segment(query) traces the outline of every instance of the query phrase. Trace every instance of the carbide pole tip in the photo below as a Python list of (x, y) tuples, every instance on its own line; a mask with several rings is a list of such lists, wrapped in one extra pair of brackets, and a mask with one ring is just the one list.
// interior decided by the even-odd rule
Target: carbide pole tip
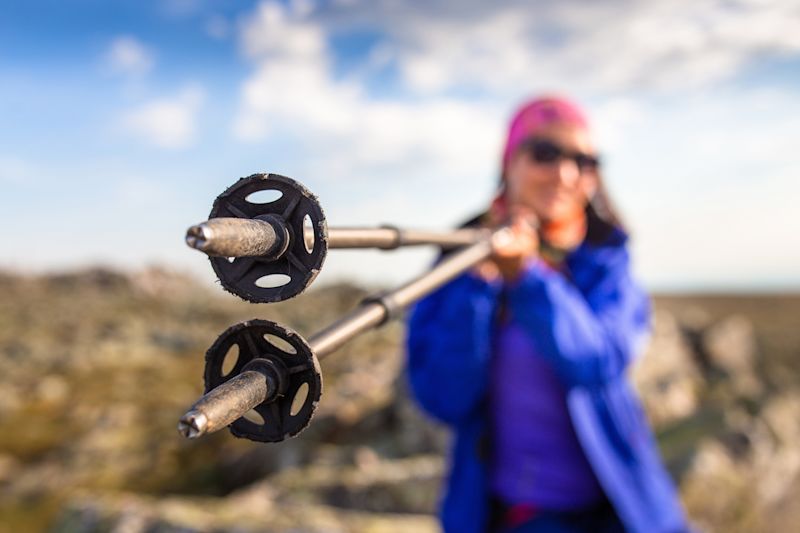
[(209, 229), (206, 224), (200, 224), (190, 227), (187, 231), (185, 239), (188, 246), (203, 252), (206, 247), (209, 235)]
[(203, 435), (207, 432), (208, 422), (206, 415), (199, 411), (195, 410), (190, 410), (180, 418), (178, 425), (178, 430), (185, 438), (194, 439)]

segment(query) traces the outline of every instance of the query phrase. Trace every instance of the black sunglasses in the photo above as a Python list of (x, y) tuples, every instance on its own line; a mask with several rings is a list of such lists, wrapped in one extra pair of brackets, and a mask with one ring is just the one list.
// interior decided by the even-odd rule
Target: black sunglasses
[(528, 154), (533, 161), (543, 164), (551, 164), (566, 159), (572, 160), (581, 172), (590, 171), (595, 171), (598, 169), (600, 162), (597, 156), (574, 151), (567, 150), (556, 143), (548, 139), (541, 139), (533, 138), (523, 142), (520, 148)]

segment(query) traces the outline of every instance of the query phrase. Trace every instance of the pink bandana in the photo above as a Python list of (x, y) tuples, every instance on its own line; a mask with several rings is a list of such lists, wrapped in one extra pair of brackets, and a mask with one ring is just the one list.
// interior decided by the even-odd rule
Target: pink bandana
[(525, 140), (547, 125), (558, 122), (580, 126), (584, 128), (588, 127), (588, 122), (584, 113), (576, 104), (564, 98), (556, 97), (544, 97), (532, 101), (524, 105), (516, 113), (509, 128), (508, 136), (503, 155), (503, 169), (505, 169), (518, 146)]

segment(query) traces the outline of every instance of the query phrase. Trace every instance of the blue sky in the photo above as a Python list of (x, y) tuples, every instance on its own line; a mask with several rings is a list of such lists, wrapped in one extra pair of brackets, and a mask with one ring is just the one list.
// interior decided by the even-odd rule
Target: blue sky
[[(212, 280), (206, 259), (182, 245), (185, 228), (206, 217), (214, 197), (241, 176), (263, 171), (283, 173), (304, 183), (319, 196), (331, 225), (377, 225), (383, 223), (432, 228), (449, 227), (483, 207), (495, 182), (505, 122), (519, 102), (542, 91), (567, 93), (586, 105), (605, 163), (605, 178), (632, 231), (638, 275), (654, 290), (800, 289), (800, 216), (795, 204), (800, 194), (800, 36), (800, 5), (791, 1), (717, 0), (658, 2), (604, 0), (597, 2), (360, 1), (228, 2), (173, 0), (164, 2), (38, 1), (5, 2), (0, 17), (0, 217), (3, 228), (0, 267), (36, 271), (79, 267), (97, 263), (133, 269), (158, 262)], [(430, 252), (410, 250), (396, 253), (337, 251), (330, 253), (320, 282), (349, 277), (372, 283), (396, 283), (425, 268)]]

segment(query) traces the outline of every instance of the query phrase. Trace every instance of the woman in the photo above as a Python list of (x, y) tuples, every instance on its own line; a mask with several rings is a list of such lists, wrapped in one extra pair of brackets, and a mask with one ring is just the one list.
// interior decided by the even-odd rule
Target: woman
[(624, 370), (641, 350), (649, 327), (649, 299), (631, 277), (626, 237), (607, 200), (584, 114), (573, 104), (561, 98), (542, 98), (525, 105), (511, 122), (502, 164), (501, 192), (480, 222), (490, 225), (509, 223), (513, 239), (496, 244), (493, 258), (419, 302), (411, 315), (408, 338), (408, 366), (411, 385), (421, 405), (432, 415), (450, 425), (456, 433), (447, 488), (440, 514), (447, 533), (570, 531), (678, 532), (688, 529), (672, 483), (659, 458), (657, 448)]

